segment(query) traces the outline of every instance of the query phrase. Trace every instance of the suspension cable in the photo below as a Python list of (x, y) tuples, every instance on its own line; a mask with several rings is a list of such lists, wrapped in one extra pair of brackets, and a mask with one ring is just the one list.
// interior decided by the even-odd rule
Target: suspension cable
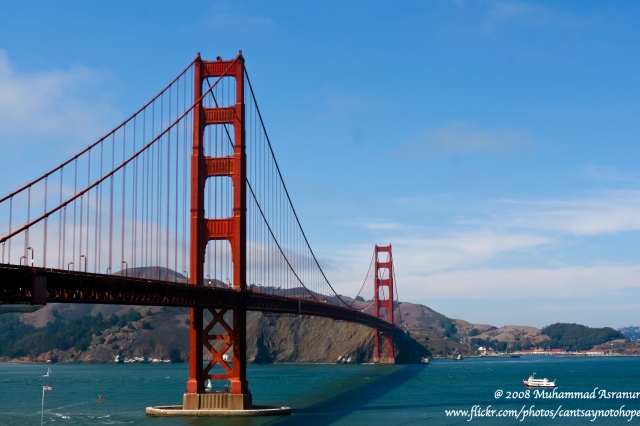
[[(356, 296), (351, 302), (349, 305), (351, 306), (351, 305), (361, 293), (367, 280), (373, 264), (373, 261), (375, 257), (375, 250), (372, 255), (371, 261), (369, 267), (367, 274), (359, 291)], [(360, 310), (364, 309), (365, 308), (360, 308)], [(372, 302), (370, 300), (369, 304)], [(367, 304), (367, 305), (365, 307), (369, 305)]]
[(104, 136), (68, 160), (48, 172), (0, 199), (0, 203), (1, 203), (30, 187), (69, 164), (105, 140), (114, 133), (125, 125), (162, 95), (168, 89), (180, 78), (187, 72), (198, 58), (196, 57), (188, 66), (157, 95), (146, 104), (119, 125)]
[(286, 195), (288, 201), (307, 247), (308, 248), (315, 263), (325, 281), (339, 300), (346, 306), (352, 309), (335, 290), (327, 278), (318, 261), (312, 249), (305, 233), (301, 225), (299, 218), (291, 200), (289, 193), (283, 178), (269, 139), (263, 119), (252, 87), (248, 73), (245, 66), (245, 74), (249, 87), (260, 121), (270, 151), (279, 177)]
[[(113, 175), (122, 168), (139, 156), (169, 131), (187, 115), (191, 112), (196, 105), (201, 102), (204, 97), (212, 90), (210, 88), (179, 117), (151, 141), (145, 145), (121, 164), (114, 168), (107, 174), (96, 181), (91, 185), (73, 196), (54, 208), (12, 232), (0, 238), (0, 243), (4, 242), (25, 230), (66, 206)], [(223, 74), (215, 81), (214, 86), (220, 81), (237, 61), (239, 57), (232, 61)]]

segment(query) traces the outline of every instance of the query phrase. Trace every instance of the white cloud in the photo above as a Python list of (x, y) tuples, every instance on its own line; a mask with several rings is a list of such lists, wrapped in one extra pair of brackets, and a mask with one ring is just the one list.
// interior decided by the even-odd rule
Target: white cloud
[(506, 0), (489, 0), (479, 3), (485, 8), (485, 12), (482, 16), (481, 27), (483, 31), (490, 33), (497, 29), (508, 25), (521, 27), (540, 27), (544, 26), (565, 27), (574, 27), (588, 25), (599, 22), (600, 18), (596, 16), (582, 16), (575, 14), (569, 14), (564, 11), (557, 8), (544, 7), (538, 3)]
[(541, 24), (548, 22), (552, 16), (552, 12), (548, 9), (538, 6), (534, 6), (525, 2), (507, 1), (487, 1), (487, 14), (482, 27), (487, 31), (491, 31), (498, 25), (503, 23), (516, 21), (520, 23)]
[[(406, 278), (419, 278), (423, 280), (433, 274), (479, 266), (501, 254), (509, 252), (531, 250), (548, 244), (550, 239), (544, 236), (522, 234), (514, 235), (485, 231), (465, 233), (453, 233), (434, 238), (397, 236), (391, 238), (396, 271), (405, 283)], [(329, 278), (343, 294), (352, 295), (359, 289), (366, 274), (373, 251), (373, 244), (364, 244), (346, 248), (338, 252)], [(404, 295), (410, 294), (405, 286)], [(388, 243), (378, 242), (383, 245)]]
[[(342, 93), (329, 88), (325, 88), (322, 101), (323, 107), (319, 115), (320, 120), (342, 120), (347, 119), (354, 114), (371, 111), (376, 108), (376, 103), (358, 94), (352, 93)], [(361, 128), (355, 132), (364, 133)]]
[(605, 265), (588, 267), (574, 266), (554, 269), (534, 268), (490, 269), (448, 272), (428, 276), (404, 275), (402, 282), (404, 293), (410, 292), (415, 297), (425, 300), (429, 298), (447, 298), (456, 295), (466, 298), (498, 300), (497, 299), (535, 298), (548, 294), (549, 301), (561, 298), (611, 296), (617, 293), (621, 295), (624, 290), (639, 288), (640, 282), (640, 265)]
[(622, 190), (605, 192), (593, 197), (574, 200), (509, 201), (504, 202), (516, 207), (520, 210), (510, 214), (500, 215), (499, 221), (504, 227), (518, 228), (575, 235), (579, 236), (608, 234), (640, 230), (640, 191)]
[(402, 266), (403, 273), (422, 275), (454, 268), (467, 268), (471, 266), (480, 265), (494, 258), (498, 255), (508, 252), (529, 250), (540, 247), (551, 242), (549, 237), (532, 234), (512, 234), (489, 231), (473, 231), (465, 233), (461, 232), (447, 234), (437, 238), (403, 237), (394, 239), (395, 257), (399, 266)]
[(592, 180), (610, 183), (617, 182), (640, 183), (640, 175), (636, 173), (626, 173), (609, 166), (600, 166), (593, 164), (588, 164), (582, 168), (583, 175)]
[(510, 152), (533, 146), (534, 140), (532, 136), (526, 132), (504, 129), (492, 131), (481, 129), (472, 124), (460, 122), (453, 122), (434, 130), (426, 131), (421, 131), (406, 144), (401, 152), (412, 159), (422, 159), (432, 154), (445, 155), (457, 155), (478, 152)]
[(498, 19), (510, 19), (517, 18), (528, 15), (535, 12), (537, 10), (531, 5), (523, 2), (503, 1), (494, 1), (489, 3), (490, 7), (490, 12), (492, 16)]
[(346, 221), (342, 223), (348, 226), (356, 226), (364, 229), (373, 230), (397, 230), (403, 228), (403, 225), (400, 223), (390, 221), (368, 220), (359, 220), (357, 221)]
[[(636, 231), (640, 230), (640, 190), (608, 190), (594, 191), (580, 198), (566, 199), (529, 199), (467, 200), (461, 203), (454, 199), (445, 197), (425, 199), (424, 197), (405, 197), (392, 201), (406, 209), (423, 214), (436, 213), (440, 215), (449, 215), (448, 229), (488, 229), (502, 232), (523, 233), (556, 237), (567, 236), (592, 236)], [(410, 224), (404, 224), (404, 229), (410, 228)]]
[(325, 96), (324, 103), (327, 107), (331, 109), (348, 110), (368, 109), (372, 107), (372, 103), (366, 100), (362, 97), (358, 95), (352, 94), (343, 94), (333, 93)]
[[(382, 234), (392, 244), (401, 300), (430, 304), (437, 303), (464, 319), (466, 312), (480, 322), (490, 319), (497, 324), (518, 321), (524, 324), (538, 324), (535, 317), (555, 306), (564, 306), (553, 318), (564, 321), (580, 321), (597, 325), (607, 324), (607, 313), (615, 315), (615, 308), (595, 309), (593, 319), (580, 310), (580, 306), (605, 301), (612, 306), (626, 301), (631, 293), (640, 291), (640, 264), (624, 264), (602, 252), (578, 261), (571, 260), (571, 254), (562, 250), (565, 246), (586, 243), (595, 236), (629, 232), (640, 230), (640, 191), (622, 190), (596, 192), (582, 198), (541, 200), (496, 200), (459, 204), (447, 199), (422, 203), (418, 200), (399, 200), (405, 207), (412, 206), (421, 212), (421, 218), (433, 211), (440, 215), (451, 211), (449, 222), (442, 223), (436, 228), (406, 223), (395, 229), (370, 229), (376, 242)], [(358, 291), (366, 273), (373, 248), (373, 243), (348, 247), (335, 254), (338, 266), (330, 275), (336, 278), (336, 288), (350, 295)], [(498, 314), (494, 312), (489, 315), (484, 311), (498, 308), (508, 300), (518, 304), (524, 303), (527, 308)], [(612, 323), (629, 319), (632, 311), (627, 307)], [(456, 306), (464, 306), (464, 312), (455, 311)]]
[(97, 136), (96, 131), (107, 127), (103, 124), (109, 121), (113, 124), (114, 111), (103, 102), (99, 101), (93, 92), (101, 83), (110, 78), (107, 74), (84, 66), (75, 66), (67, 70), (57, 69), (31, 73), (17, 73), (6, 51), (0, 50), (0, 124), (0, 133), (7, 135), (39, 135), (71, 137), (75, 139), (84, 139), (88, 143)]
[(231, 29), (240, 32), (256, 32), (270, 30), (276, 27), (275, 23), (271, 18), (267, 17), (254, 16), (231, 13), (216, 13), (210, 21), (213, 27), (227, 30)]

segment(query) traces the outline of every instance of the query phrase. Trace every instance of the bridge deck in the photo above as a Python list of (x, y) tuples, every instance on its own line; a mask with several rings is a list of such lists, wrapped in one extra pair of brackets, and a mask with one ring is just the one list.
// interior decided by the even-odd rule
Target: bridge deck
[(0, 302), (21, 303), (84, 303), (215, 308), (232, 308), (243, 305), (249, 310), (273, 313), (284, 313), (317, 316), (356, 323), (390, 332), (394, 326), (386, 321), (350, 308), (309, 300), (244, 291), (204, 286), (203, 287), (142, 278), (100, 274), (0, 264)]

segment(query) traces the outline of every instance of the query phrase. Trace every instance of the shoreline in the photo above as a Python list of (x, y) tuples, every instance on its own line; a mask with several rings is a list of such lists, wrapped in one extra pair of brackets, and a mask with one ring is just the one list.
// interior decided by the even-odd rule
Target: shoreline
[[(515, 360), (524, 357), (547, 357), (570, 358), (629, 358), (640, 357), (640, 354), (593, 355), (577, 354), (523, 354), (518, 357), (507, 357), (494, 355), (466, 356), (462, 361), (466, 359), (496, 359)], [(97, 361), (93, 362), (82, 361), (62, 362), (30, 361), (14, 360), (0, 360), (0, 364), (17, 364), (24, 365), (28, 364), (41, 365), (112, 365), (123, 365), (126, 363), (106, 362)], [(284, 362), (280, 363), (251, 363), (248, 365), (379, 365), (372, 363), (356, 363), (348, 364), (328, 362)], [(178, 364), (185, 364), (185, 362), (155, 363), (146, 363), (138, 362), (126, 364), (144, 365), (167, 364), (171, 365)], [(430, 361), (454, 361), (458, 362), (460, 361), (445, 357), (433, 357)], [(415, 363), (413, 364), (391, 364), (394, 365), (429, 365), (421, 363)]]

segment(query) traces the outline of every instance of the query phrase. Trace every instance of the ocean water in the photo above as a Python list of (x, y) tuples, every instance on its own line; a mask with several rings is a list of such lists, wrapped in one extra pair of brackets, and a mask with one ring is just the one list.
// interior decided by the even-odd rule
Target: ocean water
[[(121, 424), (170, 426), (177, 425), (354, 425), (377, 424), (400, 425), (515, 424), (640, 424), (640, 357), (563, 358), (559, 357), (525, 357), (517, 359), (466, 359), (460, 362), (436, 361), (427, 366), (419, 365), (394, 366), (372, 365), (248, 365), (248, 377), (255, 405), (286, 405), (292, 408), (292, 416), (235, 419), (217, 418), (153, 418), (145, 416), (145, 406), (180, 404), (187, 377), (187, 364), (53, 365), (51, 378), (44, 378), (48, 366), (41, 364), (0, 364), (0, 425), (35, 425), (40, 424), (42, 385), (52, 386), (53, 390), (45, 393), (44, 422), (48, 425), (114, 425)], [(596, 399), (545, 399), (525, 394), (526, 389), (521, 382), (532, 373), (558, 381), (557, 392), (595, 392)], [(470, 410), (474, 406), (495, 411), (491, 417), (447, 416), (446, 410)], [(564, 410), (603, 410), (598, 417), (562, 417)], [(610, 392), (639, 392), (638, 397), (599, 398), (601, 389)], [(519, 417), (496, 417), (499, 410), (518, 410)], [(629, 418), (628, 410), (637, 410), (638, 417)], [(542, 417), (556, 412), (556, 418)], [(99, 404), (98, 394), (103, 396), (103, 403)]]

